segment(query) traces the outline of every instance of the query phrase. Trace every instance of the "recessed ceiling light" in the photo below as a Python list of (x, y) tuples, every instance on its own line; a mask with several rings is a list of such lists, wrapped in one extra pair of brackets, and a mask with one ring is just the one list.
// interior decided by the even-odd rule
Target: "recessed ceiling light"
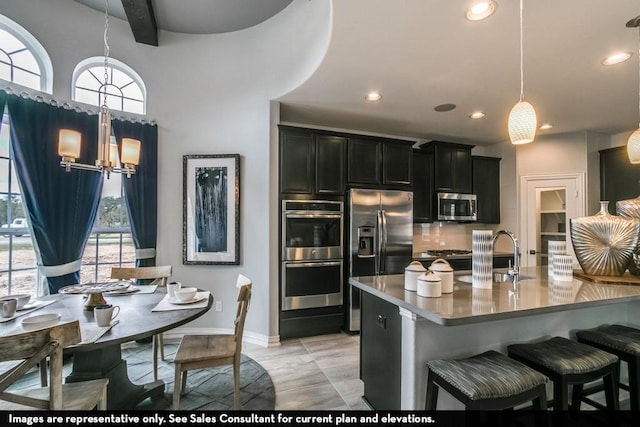
[(381, 100), (382, 96), (379, 92), (369, 92), (365, 97), (366, 100), (372, 102)]
[(632, 56), (632, 52), (619, 52), (621, 53), (616, 53), (609, 56), (602, 60), (602, 64), (605, 65), (613, 65), (618, 64), (627, 60)]
[(476, 1), (469, 9), (467, 9), (466, 16), (467, 20), (476, 21), (482, 20), (492, 15), (497, 7), (497, 3), (493, 1)]
[(456, 105), (454, 104), (442, 104), (435, 107), (434, 108), (435, 111), (440, 112), (445, 112), (450, 111), (456, 108)]
[(550, 123), (545, 123), (539, 127), (539, 130), (545, 130), (553, 128), (553, 125)]
[(485, 113), (478, 111), (479, 112), (474, 112), (468, 116), (472, 119), (479, 119), (485, 117)]

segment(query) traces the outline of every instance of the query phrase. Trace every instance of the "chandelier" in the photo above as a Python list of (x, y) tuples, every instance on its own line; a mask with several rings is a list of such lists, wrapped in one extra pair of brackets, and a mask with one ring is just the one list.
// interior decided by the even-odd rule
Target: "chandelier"
[(528, 102), (524, 100), (524, 87), (523, 64), (523, 0), (520, 0), (520, 100), (511, 110), (508, 121), (508, 129), (511, 143), (515, 145), (530, 143), (534, 140), (537, 124), (537, 119), (534, 107)]
[(99, 89), (98, 94), (102, 96), (102, 102), (99, 113), (98, 145), (97, 158), (94, 165), (79, 163), (75, 161), (80, 157), (81, 141), (81, 132), (69, 129), (60, 129), (58, 139), (58, 153), (62, 159), (60, 164), (68, 172), (72, 169), (91, 170), (101, 172), (109, 178), (110, 173), (114, 172), (126, 174), (128, 178), (135, 173), (135, 166), (139, 164), (140, 141), (132, 138), (123, 138), (120, 159), (121, 168), (118, 168), (118, 152), (117, 145), (111, 145), (111, 116), (107, 102), (107, 97), (109, 81), (109, 69), (108, 64), (109, 56), (108, 33), (109, 25), (108, 0), (105, 1), (104, 50), (104, 82)]

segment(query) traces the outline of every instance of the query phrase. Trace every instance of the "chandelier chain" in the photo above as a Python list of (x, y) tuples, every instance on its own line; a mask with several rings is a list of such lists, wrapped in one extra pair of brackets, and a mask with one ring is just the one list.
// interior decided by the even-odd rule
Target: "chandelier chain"
[(523, 63), (524, 59), (523, 52), (523, 0), (520, 0), (520, 101), (524, 101), (524, 80)]
[(105, 0), (105, 11), (104, 38), (103, 36), (104, 42), (104, 90), (103, 103), (101, 108), (104, 112), (108, 111), (107, 100), (107, 89), (109, 78), (108, 69), (109, 47), (108, 41), (109, 17), (108, 13), (109, 9), (109, 4), (108, 0)]

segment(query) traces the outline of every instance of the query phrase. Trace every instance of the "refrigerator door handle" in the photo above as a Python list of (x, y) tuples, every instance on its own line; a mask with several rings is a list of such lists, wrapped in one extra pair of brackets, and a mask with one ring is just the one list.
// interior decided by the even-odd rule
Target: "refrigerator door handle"
[(380, 256), (380, 270), (381, 274), (386, 274), (386, 252), (388, 241), (387, 231), (386, 214), (385, 210), (381, 210), (381, 219), (382, 231), (381, 229), (382, 242)]
[(376, 249), (375, 270), (375, 274), (378, 275), (382, 273), (382, 265), (383, 265), (381, 261), (383, 248), (383, 228), (382, 211), (377, 209), (376, 214), (376, 238), (377, 242)]

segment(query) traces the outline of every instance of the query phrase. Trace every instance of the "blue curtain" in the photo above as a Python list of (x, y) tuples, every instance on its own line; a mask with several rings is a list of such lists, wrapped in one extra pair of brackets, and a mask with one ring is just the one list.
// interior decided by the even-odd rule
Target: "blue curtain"
[[(136, 249), (155, 249), (157, 244), (157, 155), (158, 151), (157, 142), (157, 126), (148, 124), (134, 123), (126, 121), (114, 120), (112, 124), (114, 134), (118, 142), (118, 146), (121, 147), (122, 138), (132, 138), (141, 140), (140, 163), (136, 168), (136, 173), (129, 178), (123, 176), (124, 190), (134, 242)], [(156, 266), (155, 257), (136, 260), (136, 266)]]
[[(60, 159), (57, 152), (58, 129), (67, 128), (76, 130), (82, 133), (82, 146), (80, 162), (93, 164), (97, 155), (98, 119), (96, 115), (89, 115), (11, 95), (7, 97), (11, 128), (11, 139), (17, 174), (21, 183), (23, 201), (33, 229), (33, 236), (39, 250), (43, 267), (63, 265), (81, 258), (95, 220), (102, 190), (103, 178), (100, 173), (72, 169), (69, 173), (59, 165)], [(50, 294), (65, 286), (79, 283), (79, 270), (72, 273), (48, 278)]]

